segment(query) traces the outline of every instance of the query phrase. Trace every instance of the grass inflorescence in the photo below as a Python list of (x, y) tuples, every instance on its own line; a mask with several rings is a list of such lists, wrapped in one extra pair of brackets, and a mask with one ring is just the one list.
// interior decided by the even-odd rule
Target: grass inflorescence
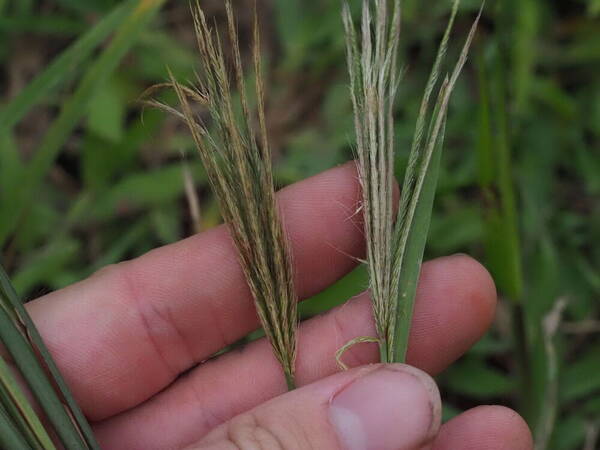
[[(253, 114), (247, 94), (235, 20), (231, 2), (227, 0), (228, 35), (233, 51), (233, 75), (237, 96), (235, 101), (220, 38), (211, 28), (198, 4), (193, 11), (199, 51), (204, 65), (202, 73), (198, 77), (198, 87), (186, 89), (172, 77), (171, 81), (181, 105), (181, 115), (190, 129), (211, 186), (219, 202), (223, 216), (229, 227), (264, 330), (283, 369), (289, 389), (294, 387), (294, 367), (296, 352), (297, 305), (289, 247), (276, 202), (270, 150), (263, 103), (264, 91), (261, 69), (258, 23), (255, 13), (253, 54), (257, 114)], [(208, 111), (211, 121), (210, 129), (194, 112), (190, 99), (196, 98)]]
[[(466, 60), (479, 18), (473, 24), (458, 61), (452, 73), (439, 82), (452, 28), (459, 6), (459, 0), (455, 0), (450, 19), (443, 38), (423, 97), (402, 190), (398, 214), (394, 222), (392, 193), (395, 155), (394, 128), (394, 103), (400, 79), (397, 57), (400, 34), (401, 0), (395, 0), (391, 9), (388, 0), (363, 0), (361, 31), (356, 30), (348, 3), (343, 13), (347, 44), (347, 55), (355, 120), (360, 179), (363, 190), (363, 204), (367, 245), (367, 258), (374, 315), (378, 334), (382, 362), (404, 362), (416, 289), (428, 231), (437, 181), (448, 106), (451, 94)], [(437, 95), (433, 107), (430, 101), (437, 88)]]

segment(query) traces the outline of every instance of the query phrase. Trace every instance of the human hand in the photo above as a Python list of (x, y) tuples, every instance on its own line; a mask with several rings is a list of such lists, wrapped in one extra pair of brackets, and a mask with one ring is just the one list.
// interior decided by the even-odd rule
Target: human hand
[[(344, 361), (355, 368), (340, 374), (334, 358), (336, 350), (357, 336), (375, 336), (370, 303), (365, 293), (333, 311), (300, 324), (297, 375), (298, 389), (287, 394), (285, 381), (265, 339), (205, 362), (215, 352), (235, 342), (259, 326), (249, 292), (225, 227), (219, 227), (175, 244), (155, 250), (135, 260), (106, 268), (87, 280), (29, 303), (27, 307), (86, 416), (90, 419), (103, 449), (174, 449), (186, 447), (205, 449), (343, 449), (526, 450), (532, 448), (529, 430), (519, 415), (503, 407), (485, 406), (467, 412), (440, 427), (440, 398), (431, 376), (441, 372), (480, 338), (492, 321), (496, 298), (494, 285), (486, 269), (467, 256), (441, 258), (424, 264), (417, 299), (407, 361), (413, 366), (369, 364), (378, 361), (378, 350), (372, 343), (355, 346), (344, 355)], [(346, 165), (286, 188), (278, 196), (291, 243), (299, 298), (307, 298), (317, 293), (351, 270), (355, 263), (349, 256), (365, 253), (360, 224), (350, 219), (360, 197), (355, 166)]]

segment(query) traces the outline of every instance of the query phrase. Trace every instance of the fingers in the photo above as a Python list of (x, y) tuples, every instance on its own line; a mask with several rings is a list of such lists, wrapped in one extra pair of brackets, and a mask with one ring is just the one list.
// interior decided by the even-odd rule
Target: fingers
[[(285, 383), (279, 366), (272, 355), (268, 343), (262, 340), (248, 346), (241, 352), (233, 352), (198, 367), (171, 387), (139, 407), (97, 425), (96, 430), (106, 448), (163, 448), (178, 447), (180, 438), (189, 443), (198, 439), (223, 422), (285, 392)], [(424, 264), (417, 295), (414, 323), (410, 340), (409, 363), (432, 373), (437, 373), (461, 355), (485, 332), (493, 317), (496, 296), (494, 286), (487, 271), (477, 262), (465, 256), (453, 256), (432, 261)], [(297, 381), (302, 386), (339, 371), (334, 356), (339, 348), (357, 336), (373, 336), (375, 332), (369, 297), (362, 295), (327, 314), (303, 323), (300, 328), (297, 368)], [(362, 344), (354, 347), (344, 355), (344, 361), (349, 367), (378, 362), (378, 351), (375, 344)], [(146, 430), (143, 436), (139, 433), (140, 429)], [(164, 433), (165, 427), (171, 433)]]
[(434, 450), (531, 450), (533, 446), (531, 433), (525, 421), (515, 412), (507, 408), (499, 406), (483, 406), (468, 411), (453, 419), (443, 426), (432, 448)]
[(223, 450), (237, 448), (286, 449), (336, 449), (417, 450), (426, 448), (439, 429), (441, 404), (438, 391), (433, 380), (422, 372), (409, 366), (397, 365), (387, 365), (358, 369), (337, 375), (284, 395), (235, 418), (220, 426), (199, 442), (188, 448), (203, 450)]
[[(137, 405), (168, 385), (182, 372), (258, 327), (258, 322), (250, 294), (226, 228), (221, 227), (154, 251), (140, 258), (102, 271), (89, 279), (30, 303), (29, 310), (81, 406), (90, 418), (97, 420)], [(348, 164), (286, 188), (277, 195), (292, 248), (298, 294), (302, 298), (315, 294), (348, 272), (356, 263), (346, 255), (360, 256), (364, 250), (361, 226), (350, 219), (358, 204), (360, 191), (355, 166)]]
[(496, 287), (491, 275), (480, 263), (466, 255), (456, 255), (439, 259), (421, 272), (415, 307), (407, 357), (408, 362), (432, 374), (438, 374), (469, 349), (488, 329), (494, 319), (497, 299)]

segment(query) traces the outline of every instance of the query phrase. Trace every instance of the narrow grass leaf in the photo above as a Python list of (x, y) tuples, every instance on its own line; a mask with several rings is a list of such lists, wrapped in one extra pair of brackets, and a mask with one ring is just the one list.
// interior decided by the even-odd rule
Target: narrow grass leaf
[(8, 413), (0, 403), (0, 448), (14, 450), (30, 450), (29, 445), (24, 437), (19, 432)]
[(49, 285), (49, 280), (65, 269), (68, 264), (75, 262), (81, 247), (81, 243), (77, 240), (70, 237), (59, 239), (56, 236), (53, 241), (38, 251), (33, 252), (22, 265), (12, 276), (12, 282), (16, 289), (21, 292), (30, 292), (33, 288), (42, 284)]
[(33, 107), (42, 101), (59, 85), (65, 82), (77, 66), (83, 62), (91, 53), (97, 47), (108, 37), (130, 13), (137, 0), (130, 0), (116, 7), (90, 30), (64, 51), (40, 74), (36, 77), (12, 100), (7, 105), (0, 109), (0, 134), (12, 129)]
[(0, 16), (0, 32), (5, 33), (18, 33), (22, 34), (29, 33), (65, 36), (75, 36), (86, 29), (87, 23), (67, 17), (63, 15), (51, 14), (44, 14), (37, 16), (17, 17), (19, 16), (4, 17)]
[(513, 71), (512, 75), (514, 100), (514, 108), (517, 115), (522, 114), (527, 108), (529, 96), (532, 88), (535, 74), (535, 68), (539, 52), (537, 48), (537, 36), (539, 32), (539, 16), (540, 2), (537, 0), (513, 0), (511, 6), (507, 1), (503, 6), (519, 12), (513, 16), (517, 23), (514, 23), (514, 30), (512, 36), (512, 63)]
[(21, 372), (32, 392), (47, 415), (62, 443), (67, 450), (94, 449), (99, 449), (92, 431), (84, 416), (69, 390), (28, 313), (17, 296), (4, 269), (0, 265), (0, 339), (7, 349)]
[(423, 188), (415, 211), (413, 225), (408, 235), (405, 253), (405, 262), (399, 274), (398, 283), (397, 311), (394, 337), (395, 341), (390, 350), (392, 360), (399, 362), (405, 361), (416, 294), (426, 242), (428, 237), (431, 218), (440, 169), (445, 127), (445, 123), (443, 123), (437, 148), (430, 162), (423, 184)]
[(71, 449), (86, 448), (64, 407), (49, 381), (44, 370), (37, 359), (33, 349), (26, 337), (25, 327), (21, 325), (18, 329), (15, 324), (13, 318), (9, 316), (4, 308), (0, 308), (0, 338), (24, 377), (32, 392), (49, 419), (65, 447)]
[[(544, 341), (539, 325), (539, 320), (529, 321), (526, 315), (526, 307), (523, 303), (523, 276), (521, 248), (516, 201), (512, 177), (511, 138), (508, 125), (508, 111), (506, 103), (507, 92), (505, 63), (499, 48), (494, 46), (489, 70), (483, 58), (479, 59), (480, 120), (479, 141), (477, 150), (480, 168), (480, 184), (483, 201), (483, 216), (485, 223), (485, 237), (484, 241), (487, 265), (501, 293), (511, 301), (511, 322), (513, 334), (513, 344), (518, 364), (520, 413), (532, 423), (536, 423), (541, 412), (539, 407), (542, 403), (545, 386), (545, 375), (548, 369), (545, 358), (533, 358), (533, 355), (544, 355), (544, 348), (538, 344)], [(531, 336), (536, 336), (537, 347), (532, 346)], [(538, 373), (541, 377), (536, 377), (533, 373)]]
[(480, 119), (479, 142), (477, 149), (480, 168), (480, 184), (484, 198), (484, 211), (486, 226), (486, 235), (485, 244), (488, 264), (500, 291), (517, 304), (521, 302), (523, 287), (520, 246), (520, 239), (518, 231), (516, 200), (512, 177), (512, 162), (505, 100), (506, 94), (504, 87), (504, 72), (500, 56), (496, 54), (491, 77), (482, 58), (479, 62), (480, 106)]
[(0, 211), (0, 247), (15, 229), (22, 215), (32, 200), (42, 181), (70, 134), (77, 125), (82, 116), (86, 112), (88, 103), (95, 93), (116, 69), (122, 59), (133, 45), (148, 22), (163, 4), (165, 0), (138, 0), (137, 5), (129, 14), (108, 46), (86, 72), (73, 95), (64, 104), (58, 117), (50, 127), (27, 169), (25, 178), (26, 182), (18, 194), (17, 210)]
[(27, 441), (31, 449), (54, 450), (55, 446), (46, 431), (40, 420), (22, 391), (4, 358), (0, 355), (0, 400), (8, 414), (13, 420), (17, 428)]
[[(504, 247), (505, 253), (500, 255), (503, 261), (495, 261), (494, 267), (498, 268), (499, 263), (505, 268), (497, 271), (499, 287), (516, 303), (521, 303), (523, 294), (523, 277), (521, 247), (518, 225), (517, 203), (513, 179), (512, 160), (507, 108), (505, 103), (506, 93), (503, 87), (504, 82), (500, 77), (502, 71), (499, 58), (494, 71), (495, 75), (492, 88), (496, 127), (496, 136), (495, 161), (497, 172), (496, 185), (500, 196), (499, 201), (499, 211), (502, 223), (501, 227), (500, 242), (495, 238), (493, 246), (497, 250)], [(491, 239), (487, 248), (490, 252), (494, 252)]]
[[(434, 110), (424, 150), (415, 172), (416, 178), (406, 205), (401, 202), (397, 221), (394, 272), (395, 278), (398, 282), (398, 293), (395, 311), (394, 341), (390, 350), (394, 362), (405, 362), (417, 284), (431, 218), (440, 164), (448, 105), (455, 85), (466, 62), (471, 44), (474, 38), (481, 15), (481, 9), (471, 28), (456, 65), (449, 79), (446, 79), (442, 85)], [(443, 40), (438, 55), (443, 55), (447, 51), (443, 48), (446, 44)], [(418, 127), (415, 140), (421, 139)], [(420, 144), (414, 147), (414, 151), (420, 152)], [(407, 172), (406, 177), (412, 177), (412, 174)], [(437, 75), (433, 74), (431, 79), (436, 79)], [(436, 63), (433, 70), (438, 70)], [(403, 188), (407, 188), (406, 182)]]
[[(125, 211), (125, 214), (131, 214), (146, 209), (159, 207), (174, 202), (186, 191), (181, 181), (181, 173), (183, 169), (183, 165), (179, 163), (174, 163), (150, 171), (146, 170), (138, 172), (131, 172), (129, 176), (118, 182), (104, 192), (102, 196), (94, 197), (93, 208), (88, 207), (85, 215), (81, 219), (81, 223), (102, 222), (110, 220), (121, 211)], [(206, 178), (199, 163), (194, 163), (192, 173), (195, 182), (205, 184)]]

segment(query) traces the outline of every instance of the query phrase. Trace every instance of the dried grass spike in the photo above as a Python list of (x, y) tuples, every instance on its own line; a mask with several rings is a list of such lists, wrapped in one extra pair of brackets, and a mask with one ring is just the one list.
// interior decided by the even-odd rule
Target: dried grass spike
[(354, 108), (357, 143), (356, 148), (360, 180), (362, 186), (367, 248), (367, 257), (374, 314), (378, 334), (380, 338), (381, 359), (385, 362), (389, 360), (386, 343), (391, 339), (393, 318), (389, 299), (395, 297), (392, 275), (393, 253), (393, 224), (394, 137), (393, 106), (399, 78), (399, 70), (397, 66), (397, 55), (400, 27), (400, 1), (395, 1), (391, 15), (387, 0), (363, 0), (362, 27), (360, 34), (355, 30), (349, 6), (345, 3), (343, 16), (347, 39), (347, 55), (351, 84), (351, 95)]
[[(196, 117), (190, 104), (189, 89), (171, 79), (181, 105), (181, 112), (190, 129), (208, 177), (209, 182), (217, 198), (224, 218), (230, 228), (232, 238), (239, 254), (240, 262), (254, 299), (258, 315), (276, 356), (282, 366), (289, 388), (294, 388), (294, 366), (296, 354), (297, 302), (293, 281), (293, 270), (287, 241), (276, 203), (263, 101), (264, 90), (260, 65), (260, 48), (257, 21), (255, 17), (254, 67), (256, 71), (257, 115), (253, 114), (247, 97), (236, 25), (231, 1), (227, 0), (226, 5), (228, 24), (228, 38), (233, 49), (233, 79), (240, 98), (238, 104), (234, 99), (220, 38), (211, 28), (198, 4), (193, 10), (199, 52), (204, 64), (203, 71), (198, 76), (199, 88), (191, 91), (202, 93), (200, 98), (205, 99), (212, 124), (210, 129)], [(254, 125), (257, 120), (259, 125), (257, 132)]]

